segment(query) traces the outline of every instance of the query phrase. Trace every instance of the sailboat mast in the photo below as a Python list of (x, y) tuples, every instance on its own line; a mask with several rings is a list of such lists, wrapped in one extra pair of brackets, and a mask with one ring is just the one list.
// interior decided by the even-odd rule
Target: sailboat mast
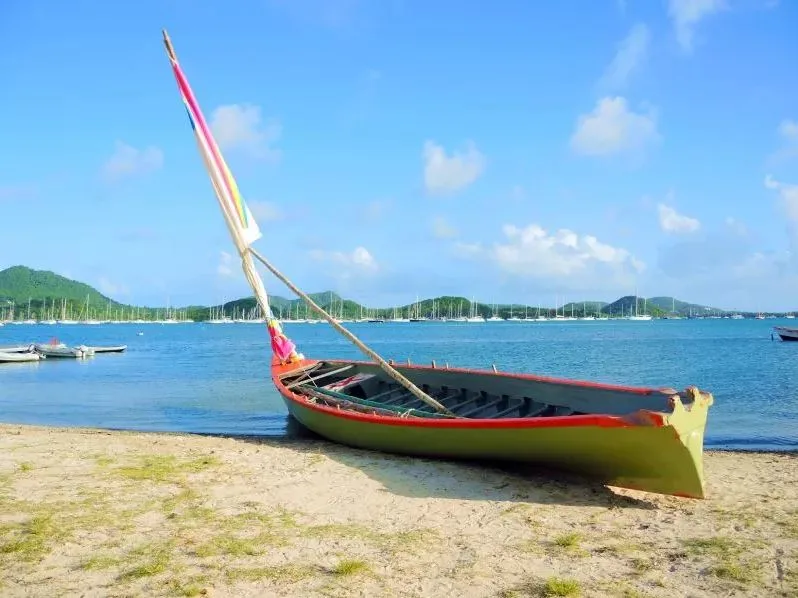
[[(190, 87), (179, 66), (175, 52), (168, 34), (163, 30), (163, 41), (195, 134), (199, 149), (222, 211), (226, 224), (242, 260), (242, 268), (258, 302), (267, 318), (267, 326), (272, 339), (272, 348), (277, 358), (283, 363), (301, 361), (302, 356), (297, 353), (293, 344), (282, 332), (278, 321), (274, 320), (263, 283), (256, 271), (252, 258), (256, 257), (280, 280), (337, 330), (373, 360), (390, 377), (403, 386), (417, 398), (440, 412), (454, 416), (450, 410), (420, 389), (340, 324), (251, 247), (252, 243), (262, 236), (258, 226), (245, 203), (213, 137)], [(343, 301), (341, 307), (343, 313)]]

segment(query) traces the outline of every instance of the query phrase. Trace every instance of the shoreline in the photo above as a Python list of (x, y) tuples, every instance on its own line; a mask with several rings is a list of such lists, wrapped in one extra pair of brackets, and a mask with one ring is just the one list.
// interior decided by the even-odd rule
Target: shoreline
[[(321, 441), (336, 445), (312, 432), (303, 428), (300, 423), (290, 424), (302, 429), (299, 431), (287, 432), (283, 434), (268, 434), (188, 431), (151, 429), (79, 426), (0, 421), (0, 433), (3, 428), (16, 426), (33, 429), (38, 428), (62, 432), (102, 432), (127, 433), (149, 435), (164, 435), (193, 436), (258, 441), (269, 441), (289, 443), (293, 442), (300, 443), (306, 442)], [(709, 445), (705, 441), (703, 454), (718, 453), (733, 453), (767, 455), (798, 455), (798, 445), (789, 445), (782, 449), (745, 448)], [(268, 413), (267, 415), (280, 416), (290, 421), (290, 415), (286, 412), (281, 413)]]
[(707, 449), (704, 454), (708, 499), (691, 500), (608, 487), (568, 475), (527, 467), (500, 467), (374, 453), (310, 438), (53, 427), (0, 423), (0, 595), (280, 596), (672, 596), (676, 593), (694, 596), (793, 596), (798, 594), (798, 459), (796, 452)]

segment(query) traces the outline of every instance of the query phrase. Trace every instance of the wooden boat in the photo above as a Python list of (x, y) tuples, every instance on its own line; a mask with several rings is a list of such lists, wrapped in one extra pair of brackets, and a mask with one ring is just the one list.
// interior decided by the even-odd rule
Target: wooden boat
[(38, 353), (32, 352), (0, 352), (0, 363), (12, 363), (25, 362), (38, 361), (43, 358)]
[(773, 329), (779, 336), (783, 341), (798, 341), (798, 328), (781, 326), (777, 326)]
[(647, 388), (624, 387), (511, 373), (406, 365), (394, 367), (450, 410), (457, 418), (436, 412), (383, 373), (374, 363), (304, 360), (294, 365), (273, 361), (272, 378), (293, 417), (313, 431), (336, 442), (369, 449), (430, 457), (489, 459), (538, 463), (584, 473), (612, 485), (680, 496), (700, 498), (704, 496), (702, 465), (703, 435), (712, 396), (691, 387), (684, 392)]
[[(332, 441), (368, 449), (430, 457), (507, 460), (540, 463), (588, 474), (611, 484), (658, 493), (700, 498), (704, 496), (702, 456), (704, 431), (713, 395), (691, 387), (680, 393), (671, 389), (636, 388), (549, 378), (523, 374), (394, 364), (385, 361), (303, 292), (251, 246), (262, 235), (223, 158), (178, 61), (166, 31), (163, 40), (202, 157), (229, 232), (242, 261), (242, 268), (266, 321), (273, 353), (272, 378), (290, 413), (301, 424)], [(373, 362), (305, 359), (283, 332), (279, 321), (272, 313), (263, 283), (252, 261), (257, 259), (323, 319), (366, 354)]]
[(117, 346), (93, 346), (87, 347), (95, 353), (119, 353), (123, 352), (127, 349), (127, 345), (121, 345)]

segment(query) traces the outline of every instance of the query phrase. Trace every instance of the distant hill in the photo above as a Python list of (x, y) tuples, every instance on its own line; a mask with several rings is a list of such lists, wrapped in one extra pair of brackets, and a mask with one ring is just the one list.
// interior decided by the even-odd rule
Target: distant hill
[(110, 299), (92, 287), (84, 283), (72, 280), (50, 271), (34, 270), (24, 266), (14, 266), (0, 271), (0, 300), (9, 300), (18, 303), (27, 303), (28, 299), (36, 300), (53, 299), (85, 302), (88, 295), (90, 303), (106, 305)]
[[(684, 317), (688, 317), (692, 315), (714, 315), (727, 312), (721, 309), (683, 301), (670, 297), (659, 297), (647, 298), (631, 296), (624, 296), (612, 303), (606, 305), (602, 310), (607, 315), (628, 315), (636, 313), (641, 314), (647, 314), (657, 317), (669, 315), (678, 315)], [(635, 309), (635, 300), (637, 300), (637, 306)]]
[(726, 313), (727, 310), (683, 301), (670, 297), (652, 297), (647, 300), (648, 305), (654, 306), (669, 314), (674, 313), (682, 316), (699, 315), (706, 315), (722, 313)]
[[(205, 320), (211, 317), (248, 317), (257, 313), (255, 297), (246, 297), (215, 306), (191, 306), (174, 309), (137, 307), (118, 303), (87, 284), (64, 277), (49, 271), (33, 270), (21, 265), (0, 271), (0, 319), (11, 317), (22, 319), (28, 317), (28, 301), (30, 300), (30, 317), (38, 319), (45, 317), (61, 317), (62, 303), (66, 301), (66, 315), (71, 318), (84, 317), (87, 297), (89, 302), (89, 318), (130, 319), (134, 318), (153, 319), (167, 317), (185, 317), (195, 320)], [(472, 303), (469, 299), (459, 296), (444, 296), (421, 300), (406, 305), (375, 308), (364, 306), (330, 291), (310, 294), (313, 300), (332, 315), (345, 318), (442, 317), (468, 316), (475, 313), (484, 317), (537, 316), (538, 306)], [(632, 296), (624, 296), (611, 303), (596, 301), (573, 302), (560, 307), (557, 313), (576, 316), (593, 315), (599, 312), (613, 316), (635, 314), (635, 302), (639, 314), (646, 313), (656, 317), (678, 315), (682, 317), (716, 315), (727, 312), (717, 308), (687, 302), (670, 297), (645, 298)], [(277, 316), (301, 318), (313, 317), (302, 300), (270, 295), (271, 308)], [(554, 307), (540, 307), (540, 314), (551, 317), (555, 312)]]

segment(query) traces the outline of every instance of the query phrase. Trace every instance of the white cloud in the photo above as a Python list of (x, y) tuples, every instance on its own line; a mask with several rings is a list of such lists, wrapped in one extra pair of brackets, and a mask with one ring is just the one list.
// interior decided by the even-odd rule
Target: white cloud
[(686, 216), (677, 212), (674, 208), (662, 203), (658, 203), (657, 209), (660, 227), (665, 233), (678, 234), (692, 233), (700, 230), (700, 223), (698, 219)]
[(492, 263), (502, 272), (512, 276), (554, 281), (561, 287), (582, 288), (586, 289), (611, 288), (632, 284), (637, 274), (644, 270), (645, 265), (627, 250), (603, 243), (591, 235), (580, 235), (568, 229), (562, 229), (550, 233), (536, 223), (522, 228), (512, 225), (505, 225), (502, 229), (504, 238), (489, 248), (479, 243), (459, 243), (455, 245), (455, 254), (468, 259), (482, 258)]
[(628, 152), (640, 152), (650, 145), (657, 142), (660, 137), (657, 131), (657, 116), (652, 110), (647, 113), (636, 113), (628, 108), (626, 99), (622, 97), (605, 97), (599, 101), (592, 112), (579, 117), (576, 130), (571, 138), (571, 147), (576, 153), (591, 156), (605, 156)]
[(264, 123), (262, 119), (260, 107), (246, 104), (232, 104), (218, 107), (213, 111), (210, 124), (217, 142), (222, 149), (238, 149), (244, 151), (254, 158), (272, 161), (279, 160), (281, 151), (271, 146), (279, 139), (282, 131), (280, 123), (275, 120)]
[(329, 263), (337, 267), (333, 275), (338, 278), (350, 278), (355, 275), (372, 274), (379, 270), (378, 263), (372, 255), (365, 247), (359, 246), (350, 252), (336, 251), (312, 250), (309, 253), (310, 257), (316, 261)]
[(478, 150), (473, 142), (467, 142), (464, 151), (455, 151), (451, 156), (447, 156), (445, 149), (429, 139), (424, 145), (422, 156), (424, 161), (424, 181), (427, 192), (433, 195), (442, 195), (454, 193), (467, 187), (477, 180), (485, 170), (485, 158)]
[(283, 212), (277, 204), (267, 201), (259, 201), (255, 200), (248, 203), (252, 213), (256, 220), (260, 222), (266, 222), (280, 220), (283, 216)]
[(780, 182), (774, 179), (771, 175), (766, 175), (764, 182), (765, 187), (771, 190), (777, 191), (782, 208), (785, 212), (790, 221), (794, 224), (798, 224), (798, 185)]
[(225, 277), (229, 277), (233, 276), (233, 259), (232, 255), (224, 251), (220, 251), (220, 259), (217, 267), (217, 271), (218, 275)]
[(128, 177), (150, 173), (162, 167), (163, 163), (163, 152), (155, 146), (150, 146), (140, 150), (118, 140), (115, 145), (115, 151), (105, 163), (102, 170), (104, 178), (110, 181), (115, 181)]
[(630, 77), (641, 65), (647, 55), (651, 37), (649, 29), (645, 24), (638, 23), (633, 25), (627, 36), (619, 43), (617, 51), (613, 60), (608, 67), (601, 80), (600, 86), (606, 89), (617, 89), (625, 87)]
[(694, 44), (694, 31), (699, 22), (709, 16), (726, 8), (726, 0), (669, 0), (669, 15), (673, 22), (677, 41), (685, 52), (691, 52)]
[(447, 222), (445, 218), (441, 217), (436, 217), (432, 223), (432, 230), (433, 234), (436, 238), (445, 239), (456, 237), (459, 232)]

